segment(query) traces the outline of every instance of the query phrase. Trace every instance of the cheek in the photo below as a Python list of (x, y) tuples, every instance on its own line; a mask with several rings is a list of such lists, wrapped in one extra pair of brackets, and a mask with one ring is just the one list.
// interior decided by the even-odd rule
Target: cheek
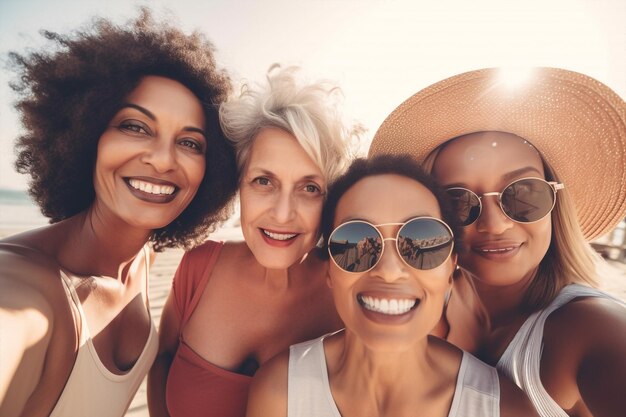
[(183, 164), (187, 172), (187, 176), (189, 180), (191, 186), (198, 188), (202, 182), (205, 174), (206, 162), (204, 158), (200, 159), (195, 159), (187, 163)]
[(314, 202), (305, 202), (300, 205), (300, 217), (306, 225), (308, 225), (311, 230), (316, 230), (320, 227), (323, 203), (322, 201), (316, 201)]
[(529, 225), (529, 231), (532, 235), (534, 239), (537, 243), (537, 250), (543, 258), (549, 247), (551, 241), (552, 233), (552, 222), (549, 218), (544, 221)]

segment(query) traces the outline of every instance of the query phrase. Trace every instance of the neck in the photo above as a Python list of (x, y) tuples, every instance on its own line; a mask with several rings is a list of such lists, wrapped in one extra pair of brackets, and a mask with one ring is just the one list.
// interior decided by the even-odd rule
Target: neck
[(507, 325), (528, 315), (524, 306), (524, 297), (529, 286), (535, 276), (536, 272), (535, 270), (526, 277), (514, 284), (503, 286), (491, 285), (483, 282), (478, 279), (474, 279), (476, 290), (485, 309), (489, 318), (492, 328), (496, 328)]
[(402, 390), (410, 387), (411, 390), (420, 390), (410, 381), (421, 381), (418, 385), (424, 387), (424, 381), (432, 380), (432, 376), (438, 365), (432, 359), (427, 337), (404, 349), (390, 351), (374, 349), (366, 345), (351, 331), (345, 329), (343, 339), (343, 349), (338, 359), (338, 377), (345, 380), (359, 381), (357, 389), (369, 391), (379, 397), (396, 390)]
[(316, 268), (316, 261), (315, 256), (307, 254), (298, 262), (297, 262), (285, 269), (274, 269), (264, 268), (263, 277), (263, 286), (272, 291), (286, 291), (303, 281), (310, 275), (310, 271)]
[(82, 275), (91, 275), (111, 277), (123, 281), (126, 275), (127, 268), (148, 240), (151, 232), (130, 227), (129, 225), (120, 221), (108, 221), (101, 216), (92, 208), (69, 219), (69, 229), (67, 234), (68, 238), (59, 249), (58, 257), (60, 264), (75, 273)]

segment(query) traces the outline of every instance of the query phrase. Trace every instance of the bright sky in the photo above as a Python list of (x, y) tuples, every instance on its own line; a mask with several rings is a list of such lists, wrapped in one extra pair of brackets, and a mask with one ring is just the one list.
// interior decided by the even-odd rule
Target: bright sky
[[(269, 66), (274, 62), (302, 65), (310, 78), (328, 78), (336, 80), (343, 88), (347, 113), (367, 126), (370, 137), (389, 112), (412, 94), (432, 83), (452, 75), (473, 69), (495, 66), (555, 66), (586, 73), (610, 86), (622, 97), (626, 97), (626, 1), (622, 0), (248, 0), (157, 0), (138, 2), (118, 0), (0, 0), (0, 52), (4, 61), (9, 50), (21, 51), (42, 45), (39, 29), (66, 32), (84, 24), (94, 15), (103, 15), (119, 22), (135, 14), (135, 5), (148, 4), (160, 15), (168, 9), (184, 30), (200, 29), (216, 44), (218, 61), (230, 72), (233, 79), (261, 80)], [(13, 142), (20, 130), (19, 119), (12, 107), (14, 95), (7, 85), (12, 75), (3, 64), (0, 70), (0, 187), (19, 189), (25, 188), (27, 179), (13, 172)]]

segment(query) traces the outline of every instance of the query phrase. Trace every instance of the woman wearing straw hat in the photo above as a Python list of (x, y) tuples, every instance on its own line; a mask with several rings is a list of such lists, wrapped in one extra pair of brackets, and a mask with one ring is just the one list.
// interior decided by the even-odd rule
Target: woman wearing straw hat
[(536, 68), (525, 84), (510, 85), (499, 69), (486, 69), (461, 74), (437, 83), (415, 94), (392, 112), (375, 135), (369, 155), (407, 153), (425, 165), (447, 189), (460, 224), (464, 227), (463, 246), (459, 253), (460, 270), (438, 333), (503, 371), (525, 391), (542, 416), (623, 416), (626, 400), (622, 390), (626, 383), (626, 311), (623, 304), (594, 288), (598, 282), (597, 267), (600, 260), (586, 241), (610, 231), (626, 214), (626, 103), (610, 89), (590, 77), (561, 69)]

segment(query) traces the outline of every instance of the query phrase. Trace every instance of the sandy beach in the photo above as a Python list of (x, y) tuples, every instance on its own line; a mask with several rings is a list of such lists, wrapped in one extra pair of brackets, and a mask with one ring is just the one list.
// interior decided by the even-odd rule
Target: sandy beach
[[(158, 254), (151, 270), (150, 293), (150, 308), (153, 319), (158, 326), (162, 309), (171, 287), (171, 281), (183, 253), (181, 249), (170, 249)], [(626, 264), (610, 261), (607, 266), (607, 270), (602, 272), (603, 278), (601, 288), (626, 302)], [(146, 385), (144, 381), (131, 404), (126, 417), (149, 417), (146, 400)], [(227, 227), (218, 231), (210, 237), (215, 240), (241, 240), (241, 233), (237, 227)], [(0, 238), (17, 232), (17, 229), (0, 229)]]

